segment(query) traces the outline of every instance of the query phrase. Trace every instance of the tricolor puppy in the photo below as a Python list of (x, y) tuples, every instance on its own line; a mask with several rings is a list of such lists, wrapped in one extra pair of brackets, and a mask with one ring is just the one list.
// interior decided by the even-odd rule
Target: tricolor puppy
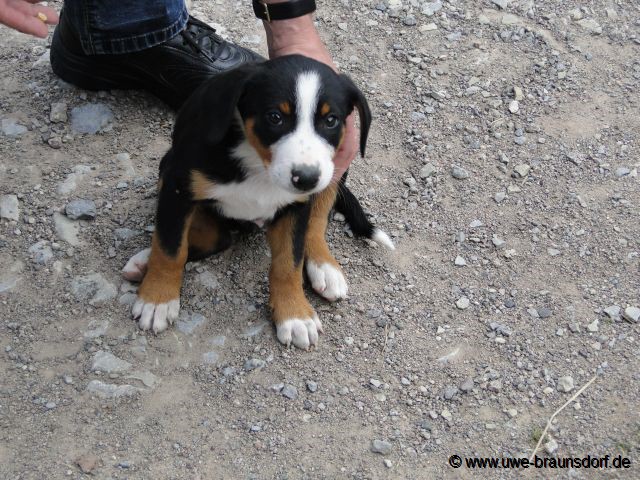
[(126, 278), (142, 281), (132, 312), (142, 330), (163, 331), (178, 317), (183, 268), (187, 260), (202, 258), (227, 248), (231, 242), (230, 227), (235, 221), (249, 221), (266, 227), (272, 260), (270, 271), (270, 303), (279, 341), (304, 349), (317, 343), (322, 324), (303, 292), (303, 265), (314, 290), (331, 302), (347, 296), (347, 283), (339, 265), (328, 249), (325, 236), (329, 213), (333, 206), (344, 214), (354, 233), (365, 236), (391, 249), (393, 245), (388, 236), (370, 224), (357, 200), (345, 186), (345, 177), (335, 182), (333, 158), (345, 136), (345, 118), (357, 107), (361, 122), (360, 149), (364, 153), (371, 117), (366, 99), (350, 79), (311, 59), (297, 55), (283, 57), (260, 64), (247, 65), (212, 78), (193, 94), (178, 114), (174, 129), (172, 146), (161, 162), (156, 224), (151, 248), (134, 256), (123, 269)]

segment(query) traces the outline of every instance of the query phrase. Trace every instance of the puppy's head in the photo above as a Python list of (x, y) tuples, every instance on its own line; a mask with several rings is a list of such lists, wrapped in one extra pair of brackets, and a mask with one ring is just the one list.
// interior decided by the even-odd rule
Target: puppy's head
[(260, 168), (266, 169), (272, 181), (281, 188), (294, 193), (313, 193), (323, 190), (330, 182), (334, 172), (333, 159), (344, 138), (346, 117), (357, 107), (359, 111), (361, 127), (360, 150), (364, 154), (371, 117), (369, 107), (363, 94), (347, 76), (337, 74), (326, 65), (299, 55), (293, 55), (275, 59), (261, 64), (243, 67), (227, 74), (226, 86), (219, 83), (215, 88), (218, 99), (214, 104), (216, 120), (209, 137), (211, 142), (219, 142), (234, 123), (234, 119), (240, 122), (246, 140), (257, 153), (260, 159)]

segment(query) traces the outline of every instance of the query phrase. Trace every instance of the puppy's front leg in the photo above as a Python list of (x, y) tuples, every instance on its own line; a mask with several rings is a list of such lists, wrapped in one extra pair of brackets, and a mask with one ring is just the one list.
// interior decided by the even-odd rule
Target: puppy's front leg
[(269, 277), (270, 283), (270, 303), (279, 341), (287, 346), (292, 343), (300, 349), (307, 349), (318, 342), (318, 332), (322, 332), (322, 325), (317, 315), (306, 298), (303, 289), (303, 282), (302, 271), (304, 252), (304, 242), (309, 216), (309, 206), (305, 204), (295, 206), (277, 219), (268, 227), (267, 234), (272, 256), (272, 260)]
[(132, 307), (132, 315), (137, 319), (142, 330), (152, 329), (156, 333), (165, 330), (178, 316), (180, 305), (179, 299), (184, 266), (188, 255), (188, 236), (192, 215), (192, 204), (188, 190), (179, 188), (174, 180), (164, 182), (159, 193), (155, 230), (153, 236), (151, 250), (144, 278), (138, 292), (138, 298)]
[(340, 266), (331, 253), (326, 241), (326, 232), (329, 214), (336, 201), (337, 185), (331, 185), (313, 197), (309, 225), (305, 243), (306, 271), (313, 288), (318, 294), (330, 301), (335, 301), (346, 297), (348, 290), (347, 282)]

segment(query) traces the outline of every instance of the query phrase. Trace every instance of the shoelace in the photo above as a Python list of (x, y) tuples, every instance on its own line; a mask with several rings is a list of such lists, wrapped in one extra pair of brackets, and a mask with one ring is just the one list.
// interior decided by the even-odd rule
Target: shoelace
[(213, 62), (218, 56), (218, 52), (225, 42), (220, 36), (216, 34), (216, 30), (204, 23), (190, 16), (185, 29), (181, 33), (184, 43), (189, 45), (197, 52), (202, 54)]

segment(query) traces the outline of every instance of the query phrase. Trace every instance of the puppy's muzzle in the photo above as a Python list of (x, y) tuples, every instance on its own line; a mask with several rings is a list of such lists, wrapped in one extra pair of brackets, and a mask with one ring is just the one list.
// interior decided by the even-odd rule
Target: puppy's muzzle
[(297, 189), (301, 191), (310, 191), (317, 186), (320, 176), (320, 169), (314, 166), (301, 165), (292, 167), (291, 176), (291, 184)]

